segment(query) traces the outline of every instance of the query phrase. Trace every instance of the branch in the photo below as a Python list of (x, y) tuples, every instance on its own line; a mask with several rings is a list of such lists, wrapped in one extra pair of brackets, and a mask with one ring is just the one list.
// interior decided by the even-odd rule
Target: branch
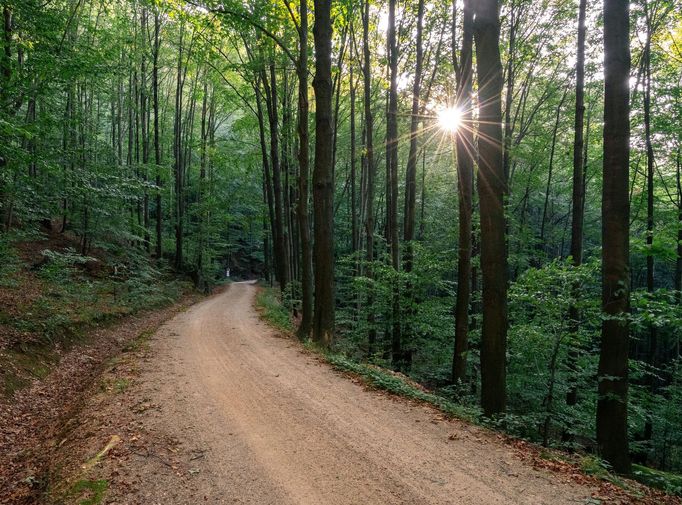
[[(247, 14), (247, 13), (235, 11), (224, 7), (217, 8), (208, 8), (208, 11), (214, 13), (228, 15), (244, 20), (252, 26), (260, 31), (275, 42), (284, 52), (294, 65), (296, 65), (297, 60), (281, 39)], [(193, 0), (184, 0), (189, 4), (206, 9), (207, 9), (206, 5), (200, 5)]]

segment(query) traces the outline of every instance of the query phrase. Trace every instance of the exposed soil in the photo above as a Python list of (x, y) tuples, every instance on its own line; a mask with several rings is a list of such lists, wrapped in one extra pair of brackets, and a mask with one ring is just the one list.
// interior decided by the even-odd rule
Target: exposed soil
[(94, 504), (102, 497), (101, 488), (108, 487), (101, 502), (113, 504), (191, 504), (199, 503), (286, 504), (540, 504), (619, 503), (600, 496), (601, 490), (588, 479), (579, 484), (573, 476), (547, 470), (519, 457), (519, 448), (495, 433), (455, 420), (446, 420), (433, 408), (370, 390), (333, 369), (291, 339), (282, 337), (260, 320), (253, 307), (256, 285), (239, 283), (185, 311), (161, 327), (149, 342), (139, 342), (115, 362), (92, 390), (80, 413), (54, 441), (58, 453), (50, 496), (52, 502), (78, 503), (89, 497)]
[(168, 308), (130, 316), (117, 323), (91, 332), (83, 339), (84, 343), (73, 347), (68, 351), (52, 350), (49, 359), (59, 358), (59, 364), (44, 380), (36, 380), (26, 388), (16, 392), (9, 398), (0, 395), (0, 503), (20, 504), (37, 502), (43, 495), (50, 482), (48, 473), (66, 421), (73, 418), (80, 410), (85, 392), (90, 389), (102, 372), (104, 365), (111, 357), (119, 354), (129, 343), (145, 333), (151, 334), (163, 322), (197, 299), (195, 294)]

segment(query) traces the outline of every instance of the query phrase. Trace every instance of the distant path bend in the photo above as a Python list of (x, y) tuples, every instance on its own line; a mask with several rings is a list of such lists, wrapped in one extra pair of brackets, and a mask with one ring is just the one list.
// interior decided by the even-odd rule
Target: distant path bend
[[(562, 480), (560, 476), (533, 470), (514, 456), (512, 450), (481, 430), (461, 422), (442, 421), (431, 408), (398, 401), (382, 394), (368, 390), (302, 351), (299, 343), (279, 336), (260, 320), (252, 305), (258, 288), (253, 283), (235, 283), (222, 293), (196, 305), (167, 323), (153, 344), (154, 350), (142, 376), (149, 401), (161, 405), (153, 420), (158, 429), (175, 432), (180, 444), (207, 448), (196, 461), (198, 477), (193, 483), (195, 493), (208, 503), (338, 505), (411, 504), (584, 504), (591, 491)], [(170, 490), (154, 483), (144, 489), (149, 503), (182, 503), (182, 499)]]

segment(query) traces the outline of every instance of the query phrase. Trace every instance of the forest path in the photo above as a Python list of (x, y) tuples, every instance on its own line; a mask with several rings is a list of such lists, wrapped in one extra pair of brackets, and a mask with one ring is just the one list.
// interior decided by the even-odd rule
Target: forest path
[(400, 401), (367, 389), (330, 368), (291, 339), (283, 338), (261, 321), (253, 307), (257, 287), (250, 283), (236, 283), (220, 294), (203, 301), (168, 322), (153, 339), (148, 360), (142, 366), (138, 400), (151, 407), (140, 421), (146, 433), (161, 434), (172, 447), (166, 456), (148, 452), (127, 462), (122, 470), (133, 483), (113, 490), (113, 503), (194, 503), (305, 504), (316, 505), (339, 504), (556, 504), (585, 503), (593, 490), (570, 483), (562, 476), (532, 469), (514, 456), (513, 450), (486, 431), (459, 421), (445, 421), (430, 407)]

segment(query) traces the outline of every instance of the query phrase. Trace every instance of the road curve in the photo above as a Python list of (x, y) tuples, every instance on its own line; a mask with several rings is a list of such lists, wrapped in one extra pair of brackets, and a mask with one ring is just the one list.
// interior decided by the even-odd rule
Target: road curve
[[(153, 417), (153, 429), (174, 433), (175, 444), (196, 449), (201, 457), (191, 458), (191, 472), (199, 475), (191, 484), (192, 502), (293, 505), (380, 504), (584, 504), (591, 490), (562, 480), (561, 476), (534, 470), (515, 457), (511, 449), (483, 430), (457, 421), (443, 421), (431, 407), (410, 404), (366, 389), (305, 352), (298, 343), (280, 336), (260, 320), (252, 305), (258, 288), (250, 283), (235, 283), (222, 293), (199, 303), (164, 325), (153, 343), (153, 351), (142, 375), (147, 402), (161, 406)], [(136, 498), (147, 503), (187, 503), (188, 495), (174, 490), (162, 480), (145, 485)]]

